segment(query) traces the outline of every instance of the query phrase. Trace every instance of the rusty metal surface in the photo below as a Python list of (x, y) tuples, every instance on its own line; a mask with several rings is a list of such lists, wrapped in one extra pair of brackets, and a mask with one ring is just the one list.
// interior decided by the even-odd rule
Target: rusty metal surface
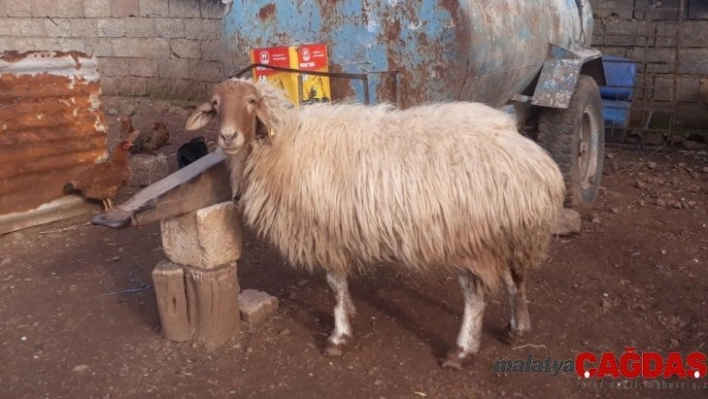
[[(300, 2), (277, 2), (273, 0), (235, 0), (224, 21), (224, 41), (227, 51), (224, 58), (227, 68), (234, 70), (250, 64), (248, 56), (250, 48), (321, 42), (328, 44), (332, 72), (363, 73), (371, 71), (399, 71), (398, 81), (394, 82), (384, 76), (373, 76), (370, 82), (371, 103), (390, 102), (399, 94), (403, 107), (434, 101), (457, 100), (481, 101), (497, 107), (505, 104), (515, 95), (524, 92), (541, 71), (550, 44), (569, 49), (574, 41), (589, 45), (592, 37), (592, 13), (588, 0), (471, 0), (361, 1), (351, 0)], [(337, 79), (332, 81), (332, 99), (363, 102), (364, 90), (360, 81)]]
[(79, 167), (107, 158), (106, 143), (107, 124), (101, 109), (101, 92), (96, 59), (80, 52), (35, 51), (23, 53), (9, 52), (0, 53), (0, 215), (31, 210), (63, 196), (62, 187)]

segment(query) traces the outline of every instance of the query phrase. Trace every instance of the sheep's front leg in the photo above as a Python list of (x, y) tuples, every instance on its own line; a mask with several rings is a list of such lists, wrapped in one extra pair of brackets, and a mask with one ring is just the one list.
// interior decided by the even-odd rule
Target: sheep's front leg
[(504, 275), (504, 282), (509, 299), (510, 311), (510, 321), (506, 331), (502, 336), (502, 341), (510, 345), (512, 345), (518, 341), (524, 333), (530, 331), (531, 327), (530, 318), (527, 305), (525, 283), (525, 276), (519, 272), (513, 272), (508, 268)]
[(482, 321), (485, 305), (484, 292), (479, 279), (469, 272), (458, 272), (458, 279), (462, 290), (464, 301), (464, 311), (462, 324), (457, 339), (457, 345), (452, 349), (448, 351), (442, 367), (458, 369), (462, 367), (462, 362), (468, 359), (471, 355), (476, 354), (479, 350), (481, 342)]
[(334, 294), (336, 302), (334, 309), (334, 330), (329, 339), (324, 354), (333, 357), (342, 355), (342, 348), (351, 341), (352, 333), (349, 318), (355, 315), (355, 308), (352, 302), (348, 288), (347, 276), (343, 273), (327, 272), (327, 281)]

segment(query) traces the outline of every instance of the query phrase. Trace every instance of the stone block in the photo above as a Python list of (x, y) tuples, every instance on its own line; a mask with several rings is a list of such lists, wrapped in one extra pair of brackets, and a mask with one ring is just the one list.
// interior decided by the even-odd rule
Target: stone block
[(110, 9), (112, 17), (126, 17), (135, 16), (139, 14), (139, 0), (110, 0)]
[(184, 19), (184, 38), (193, 39), (201, 39), (203, 40), (218, 39), (221, 25), (219, 20), (189, 19)]
[(138, 96), (142, 96), (147, 94), (146, 78), (132, 77), (103, 77), (101, 80), (101, 85), (102, 89), (106, 95), (119, 95)]
[(192, 59), (199, 59), (201, 55), (200, 44), (200, 40), (173, 39), (169, 41), (172, 54), (179, 58)]
[(184, 20), (180, 19), (154, 19), (155, 27), (156, 37), (163, 38), (185, 38), (185, 33)]
[(169, 42), (165, 39), (149, 38), (144, 38), (140, 39), (136, 38), (116, 38), (112, 40), (113, 55), (117, 57), (151, 58), (170, 58)]
[(163, 0), (139, 0), (139, 16), (158, 17), (165, 17), (169, 16), (169, 6), (167, 1)]
[(239, 308), (241, 315), (241, 320), (252, 325), (257, 325), (262, 323), (277, 310), (279, 303), (279, 299), (264, 292), (251, 289), (246, 289), (239, 294), (238, 298)]
[(84, 5), (84, 12), (86, 17), (93, 18), (107, 17), (111, 16), (111, 11), (109, 2), (105, 0), (84, 0), (83, 7)]
[(44, 23), (44, 19), (22, 19), (20, 27), (20, 35), (26, 37), (42, 37), (46, 36), (45, 26)]
[(18, 37), (14, 37), (9, 40), (8, 48), (14, 50), (21, 52), (36, 50), (35, 43), (35, 39), (31, 38)]
[(56, 17), (57, 13), (56, 0), (30, 0), (32, 16), (37, 17)]
[[(6, 17), (7, 15), (7, 4), (8, 0), (0, 0), (0, 18)], [(14, 0), (10, 0), (8, 1), (12, 1)]]
[[(98, 37), (98, 31), (99, 33), (97, 22), (99, 20), (93, 19), (70, 19), (71, 33), (72, 37), (93, 38)], [(110, 43), (108, 43), (108, 47), (110, 47)]]
[(146, 38), (152, 38), (155, 36), (154, 21), (150, 18), (131, 18), (127, 19), (123, 19), (122, 21), (125, 27), (127, 37)]
[(0, 19), (0, 36), (21, 36), (21, 19), (6, 18), (4, 19)]
[(12, 17), (32, 17), (32, 12), (31, 4), (29, 1), (25, 1), (9, 0), (6, 5), (7, 16)]
[(143, 77), (156, 77), (158, 70), (157, 64), (157, 60), (148, 58), (142, 59), (137, 59), (130, 63), (130, 73), (132, 76)]
[(228, 201), (161, 221), (161, 227), (163, 250), (171, 262), (201, 268), (214, 268), (224, 264), (235, 262), (241, 257), (242, 239), (240, 223), (240, 216), (234, 202)]
[(44, 19), (44, 25), (45, 31), (47, 36), (54, 37), (72, 37), (70, 20), (62, 18), (54, 18), (52, 19)]
[(196, 18), (200, 17), (200, 11), (199, 2), (196, 0), (191, 0), (187, 1), (183, 0), (169, 0), (169, 16), (177, 18)]
[(98, 58), (99, 70), (102, 76), (110, 77), (114, 77), (127, 76), (130, 74), (130, 65), (133, 60), (128, 58), (110, 57)]
[[(66, 50), (61, 48), (60, 44), (59, 39), (55, 38), (33, 38), (34, 45), (36, 49), (42, 51), (57, 50), (61, 51)], [(75, 49), (80, 51), (83, 49)]]
[(86, 52), (93, 55), (97, 56), (99, 60), (105, 57), (112, 57), (112, 47), (109, 39), (92, 39), (83, 39), (84, 44)]
[(221, 41), (217, 40), (206, 40), (201, 42), (201, 48), (200, 59), (207, 61), (221, 61)]
[(145, 154), (136, 154), (130, 157), (129, 164), (131, 171), (131, 178), (128, 185), (135, 187), (146, 187), (166, 177), (170, 173), (166, 156), (162, 154), (153, 155)]
[(125, 37), (126, 35), (126, 27), (122, 19), (106, 18), (97, 19), (98, 37), (116, 38)]
[(202, 18), (207, 19), (219, 19), (223, 18), (226, 8), (222, 1), (204, 0), (199, 0), (200, 13)]
[(57, 16), (67, 18), (81, 18), (85, 17), (83, 0), (56, 0), (57, 8)]
[(563, 236), (575, 234), (580, 232), (582, 223), (580, 214), (576, 211), (568, 208), (564, 208), (559, 218), (556, 222), (552, 227), (551, 232), (552, 235)]
[(189, 76), (188, 61), (187, 59), (159, 59), (158, 62), (158, 76), (162, 78), (177, 79), (184, 79)]
[(208, 82), (218, 82), (223, 79), (222, 66), (219, 62), (196, 60), (188, 60), (188, 77), (191, 79), (200, 80)]

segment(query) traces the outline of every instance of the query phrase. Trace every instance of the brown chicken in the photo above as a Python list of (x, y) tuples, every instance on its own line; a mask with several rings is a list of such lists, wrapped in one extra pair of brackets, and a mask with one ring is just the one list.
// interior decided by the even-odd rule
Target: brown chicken
[(131, 136), (134, 137), (131, 153), (134, 154), (143, 153), (154, 154), (156, 150), (167, 144), (170, 136), (170, 133), (165, 123), (159, 121), (154, 123), (152, 131), (141, 133), (137, 131)]
[(107, 211), (113, 208), (112, 200), (118, 193), (120, 189), (126, 185), (130, 177), (130, 171), (128, 161), (129, 151), (132, 145), (129, 140), (124, 140), (117, 145), (110, 159), (104, 162), (93, 165), (77, 173), (64, 187), (64, 192), (68, 194), (76, 192), (80, 192), (85, 197), (93, 199), (98, 199), (103, 202), (104, 210)]
[(134, 133), (135, 129), (133, 125), (131, 116), (124, 114), (120, 114), (118, 117), (118, 121), (120, 124), (120, 135), (121, 139), (127, 139), (128, 135)]

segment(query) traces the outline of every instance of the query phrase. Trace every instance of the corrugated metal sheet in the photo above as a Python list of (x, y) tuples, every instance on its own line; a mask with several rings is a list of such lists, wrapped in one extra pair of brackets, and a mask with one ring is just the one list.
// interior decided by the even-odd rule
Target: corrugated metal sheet
[(107, 155), (106, 141), (107, 124), (101, 108), (102, 103), (99, 77), (96, 58), (79, 52), (38, 51), (22, 53), (8, 51), (0, 54), (0, 215), (31, 210), (62, 196), (62, 188), (73, 173), (82, 166), (105, 159)]

